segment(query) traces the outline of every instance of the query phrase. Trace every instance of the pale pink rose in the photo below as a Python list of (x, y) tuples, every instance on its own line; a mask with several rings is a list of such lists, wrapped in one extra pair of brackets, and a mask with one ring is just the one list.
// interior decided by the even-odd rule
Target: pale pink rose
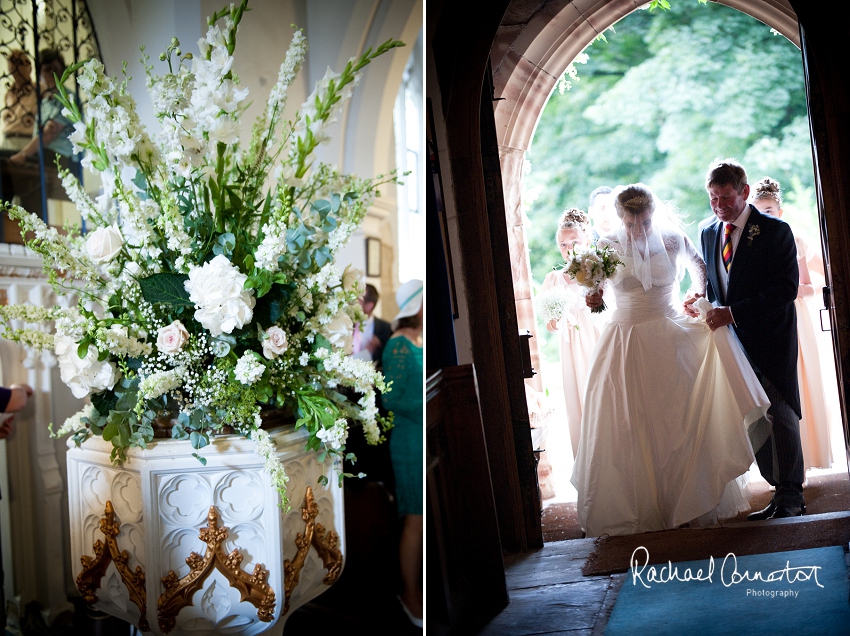
[(180, 351), (189, 339), (189, 333), (183, 324), (180, 321), (176, 320), (169, 325), (159, 329), (157, 337), (157, 348), (161, 353), (171, 354)]
[(262, 342), (264, 356), (268, 359), (273, 359), (287, 350), (288, 346), (286, 334), (284, 330), (277, 326), (271, 326), (265, 333), (265, 337)]

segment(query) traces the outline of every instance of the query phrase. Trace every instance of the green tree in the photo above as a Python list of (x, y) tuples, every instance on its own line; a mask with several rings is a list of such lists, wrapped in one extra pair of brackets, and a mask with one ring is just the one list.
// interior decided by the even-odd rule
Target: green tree
[(788, 200), (810, 213), (802, 225), (816, 230), (810, 214), (814, 209), (813, 176), (801, 55), (794, 45), (762, 23), (725, 6), (680, 0), (668, 11), (635, 11), (584, 51), (589, 58), (568, 92), (554, 91), (539, 120), (527, 158), (530, 166), (525, 178), (528, 240), (534, 280), (538, 282), (561, 261), (553, 238), (559, 212), (572, 205), (587, 210), (589, 193), (596, 187), (643, 181), (677, 208), (692, 239), (697, 240), (697, 222), (711, 214), (704, 189), (704, 174), (709, 163), (717, 157), (735, 157), (746, 166), (752, 184), (766, 174), (782, 182)]

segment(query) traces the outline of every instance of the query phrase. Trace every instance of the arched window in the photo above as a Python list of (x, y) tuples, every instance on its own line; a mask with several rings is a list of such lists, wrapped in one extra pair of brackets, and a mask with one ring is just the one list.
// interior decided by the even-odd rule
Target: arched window
[[(0, 0), (0, 89), (4, 94), (0, 115), (0, 201), (14, 203), (39, 216), (52, 226), (61, 227), (70, 222), (79, 222), (79, 216), (68, 202), (59, 178), (59, 169), (67, 169), (82, 180), (81, 156), (74, 154), (68, 136), (73, 129), (61, 113), (62, 107), (55, 98), (55, 76), (60, 76), (65, 67), (92, 57), (100, 58), (99, 47), (85, 0)], [(0, 229), (0, 243), (22, 243), (17, 226), (4, 212)], [(79, 98), (75, 78), (65, 83), (69, 93)]]
[(418, 37), (404, 72), (402, 83), (397, 96), (394, 111), (394, 122), (396, 145), (396, 164), (401, 172), (411, 172), (402, 178), (403, 184), (398, 187), (398, 249), (399, 281), (405, 281), (414, 278), (424, 279), (425, 243), (422, 239), (425, 231), (424, 216), (424, 190), (422, 182), (425, 167), (424, 116), (422, 87), (424, 83), (423, 78), (422, 31)]

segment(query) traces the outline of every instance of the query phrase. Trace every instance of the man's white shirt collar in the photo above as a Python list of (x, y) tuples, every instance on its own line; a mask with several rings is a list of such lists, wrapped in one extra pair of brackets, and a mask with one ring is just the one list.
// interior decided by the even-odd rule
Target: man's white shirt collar
[(751, 212), (750, 204), (747, 204), (745, 208), (737, 218), (731, 223), (737, 228), (743, 228), (746, 224)]

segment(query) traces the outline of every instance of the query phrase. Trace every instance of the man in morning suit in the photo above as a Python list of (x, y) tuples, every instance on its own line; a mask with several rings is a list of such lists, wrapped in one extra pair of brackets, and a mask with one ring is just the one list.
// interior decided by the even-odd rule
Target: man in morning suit
[(799, 428), (801, 413), (797, 376), (797, 337), (795, 301), (799, 279), (795, 241), (790, 227), (778, 218), (763, 214), (747, 202), (750, 190), (744, 168), (733, 159), (716, 160), (710, 167), (706, 177), (706, 186), (715, 220), (701, 230), (701, 245), (708, 276), (707, 297), (716, 306), (706, 316), (708, 326), (714, 330), (731, 324), (771, 402), (768, 414), (772, 424), (771, 432), (764, 444), (754, 450), (760, 473), (776, 490), (770, 504), (763, 510), (749, 514), (748, 520), (777, 519), (805, 514), (803, 493), (804, 467)]

